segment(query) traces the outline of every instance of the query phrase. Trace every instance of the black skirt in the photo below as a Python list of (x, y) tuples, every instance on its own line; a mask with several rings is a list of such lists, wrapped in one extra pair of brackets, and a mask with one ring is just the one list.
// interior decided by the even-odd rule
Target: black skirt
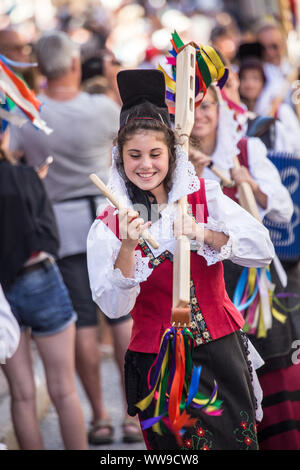
[[(207, 396), (211, 394), (216, 379), (218, 387), (218, 399), (222, 400), (222, 407), (223, 411), (221, 416), (211, 416), (195, 409), (189, 408), (190, 415), (198, 418), (195, 426), (186, 430), (183, 436), (183, 446), (179, 447), (174, 436), (169, 430), (162, 436), (154, 432), (151, 428), (144, 431), (144, 437), (148, 449), (157, 450), (183, 449), (188, 450), (240, 450), (247, 449), (258, 450), (255, 417), (256, 404), (251, 381), (251, 364), (249, 360), (247, 348), (247, 340), (242, 332), (238, 331), (227, 336), (195, 348), (193, 355), (193, 361), (195, 365), (202, 365), (202, 370), (200, 380), (199, 391)], [(152, 354), (127, 351), (125, 359), (125, 380), (128, 409), (128, 414), (132, 416), (139, 414), (140, 421), (153, 417), (154, 413), (154, 405), (150, 405), (145, 411), (141, 412), (135, 407), (136, 403), (149, 394), (147, 381), (148, 373), (157, 355)]]

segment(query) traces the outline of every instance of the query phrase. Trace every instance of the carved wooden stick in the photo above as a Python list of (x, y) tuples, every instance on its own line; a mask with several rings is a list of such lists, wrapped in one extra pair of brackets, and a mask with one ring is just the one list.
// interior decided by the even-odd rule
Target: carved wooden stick
[[(179, 143), (184, 150), (188, 155), (189, 138), (194, 122), (195, 88), (195, 49), (192, 45), (188, 45), (177, 54), (176, 73), (176, 92), (175, 115), (175, 131), (179, 138)], [(190, 325), (190, 319), (190, 240), (185, 236), (180, 236), (176, 242), (176, 247), (173, 262), (173, 305), (171, 323), (179, 326)], [(178, 201), (179, 210), (184, 214), (187, 210), (187, 195)]]

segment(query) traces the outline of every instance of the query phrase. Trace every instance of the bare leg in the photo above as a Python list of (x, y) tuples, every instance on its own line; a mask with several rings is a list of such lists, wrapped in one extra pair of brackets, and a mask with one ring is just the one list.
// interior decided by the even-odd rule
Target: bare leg
[(8, 381), (11, 395), (11, 409), (12, 419), (16, 435), (19, 445), (22, 450), (43, 450), (44, 448), (42, 437), (39, 426), (36, 410), (36, 404), (35, 385), (33, 373), (30, 344), (30, 336), (29, 331), (21, 333), (20, 342), (17, 350), (13, 356), (2, 366), (5, 375)]
[(84, 419), (75, 383), (75, 365), (74, 354), (75, 332), (75, 325), (73, 323), (60, 333), (54, 335), (42, 337), (35, 336), (35, 340), (44, 364), (47, 380), (49, 394), (58, 414), (63, 441), (67, 450), (85, 450), (88, 448), (87, 444)]
[[(125, 393), (124, 370), (124, 360), (126, 351), (127, 351), (130, 339), (132, 326), (132, 320), (128, 319), (116, 324), (112, 324), (111, 327), (114, 345), (114, 352), (115, 358), (120, 374), (121, 381), (122, 385), (122, 389), (124, 406), (124, 413), (125, 419), (123, 425), (124, 436), (131, 436), (131, 442), (142, 440), (142, 436), (139, 430), (139, 422), (138, 417), (130, 417), (127, 413), (127, 406)], [(136, 436), (135, 440), (133, 436)]]
[(124, 403), (126, 403), (125, 394), (124, 371), (124, 362), (125, 354), (128, 348), (131, 333), (132, 325), (132, 320), (128, 319), (116, 324), (112, 324), (111, 327), (112, 334), (114, 346), (114, 354), (115, 358), (120, 374), (122, 385), (122, 391), (124, 399)]
[[(92, 422), (95, 423), (100, 420), (108, 419), (108, 414), (103, 404), (100, 371), (100, 357), (99, 344), (97, 336), (97, 327), (84, 327), (76, 329), (76, 365), (77, 371), (90, 403), (93, 416)], [(97, 436), (106, 435), (110, 431), (106, 428), (102, 428), (97, 431)]]

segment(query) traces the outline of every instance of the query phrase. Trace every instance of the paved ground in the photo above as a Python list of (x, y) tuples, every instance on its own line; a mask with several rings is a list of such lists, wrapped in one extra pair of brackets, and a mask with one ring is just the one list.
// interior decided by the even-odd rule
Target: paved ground
[[(108, 449), (121, 450), (145, 450), (144, 442), (132, 444), (126, 444), (122, 442), (122, 430), (118, 427), (123, 418), (122, 413), (123, 408), (121, 391), (120, 389), (118, 369), (113, 359), (107, 358), (102, 361), (101, 370), (101, 375), (104, 386), (103, 391), (105, 404), (110, 415), (112, 423), (115, 427), (115, 439), (112, 444), (103, 446), (90, 446), (90, 450), (104, 450)], [(41, 428), (45, 443), (46, 449), (53, 450), (63, 450), (63, 444), (60, 435), (57, 416), (52, 405), (41, 423)], [(83, 409), (84, 415), (86, 419), (87, 427), (90, 420), (90, 408), (84, 392), (78, 381), (78, 389)]]

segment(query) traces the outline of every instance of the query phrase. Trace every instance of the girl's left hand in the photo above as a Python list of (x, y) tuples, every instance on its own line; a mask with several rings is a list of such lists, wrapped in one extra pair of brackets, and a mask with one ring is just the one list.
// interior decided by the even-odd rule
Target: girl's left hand
[(196, 223), (192, 217), (186, 214), (181, 214), (174, 222), (174, 235), (176, 239), (182, 235), (186, 236), (190, 239), (196, 239), (199, 241), (201, 237), (202, 241), (204, 236), (204, 232), (203, 227)]

